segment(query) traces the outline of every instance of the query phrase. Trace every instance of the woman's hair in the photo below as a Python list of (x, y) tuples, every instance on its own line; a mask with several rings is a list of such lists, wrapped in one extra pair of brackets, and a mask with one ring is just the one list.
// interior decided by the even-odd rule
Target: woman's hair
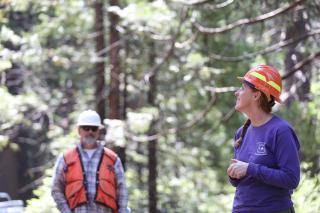
[(241, 146), (242, 142), (247, 130), (251, 123), (251, 120), (249, 119), (247, 119), (243, 126), (240, 136), (236, 141), (234, 146), (236, 147), (234, 148), (239, 148)]
[(268, 98), (266, 94), (260, 91), (261, 93), (260, 99), (259, 100), (259, 104), (262, 110), (267, 113), (271, 113), (272, 109), (272, 108), (275, 104), (275, 101), (273, 96), (270, 96), (270, 100), (268, 100)]
[[(272, 109), (272, 108), (275, 104), (275, 101), (273, 96), (270, 96), (270, 100), (268, 100), (268, 98), (266, 94), (257, 89), (256, 89), (254, 85), (246, 81), (242, 82), (245, 83), (254, 91), (260, 91), (261, 95), (259, 101), (259, 105), (263, 111), (267, 113), (271, 113)], [(247, 119), (243, 126), (240, 136), (236, 141), (234, 146), (236, 147), (234, 148), (238, 148), (241, 146), (242, 142), (247, 130), (251, 123), (250, 119)]]
[(259, 91), (261, 94), (259, 101), (259, 105), (263, 111), (267, 113), (271, 113), (272, 109), (272, 108), (275, 104), (275, 100), (273, 96), (270, 96), (270, 100), (269, 101), (267, 95), (263, 92), (257, 89), (256, 89), (254, 85), (246, 81), (244, 81), (242, 82), (246, 84), (255, 92)]

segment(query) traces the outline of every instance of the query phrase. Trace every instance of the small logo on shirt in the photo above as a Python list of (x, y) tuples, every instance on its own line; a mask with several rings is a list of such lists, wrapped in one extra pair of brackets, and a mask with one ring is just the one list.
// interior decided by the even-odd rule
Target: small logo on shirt
[(265, 143), (263, 142), (258, 142), (257, 145), (257, 149), (255, 154), (258, 155), (267, 155), (267, 151), (265, 145)]
[(109, 172), (114, 173), (115, 171), (113, 166), (111, 165), (107, 165), (107, 170), (108, 168)]

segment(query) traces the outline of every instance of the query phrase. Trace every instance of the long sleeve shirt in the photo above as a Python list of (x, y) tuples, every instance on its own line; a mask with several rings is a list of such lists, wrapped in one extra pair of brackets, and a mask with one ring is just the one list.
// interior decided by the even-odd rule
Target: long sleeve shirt
[[(86, 173), (88, 192), (88, 197), (89, 203), (86, 205), (82, 205), (77, 207), (72, 211), (70, 209), (67, 203), (64, 192), (65, 183), (64, 176), (64, 170), (66, 169), (66, 165), (62, 153), (58, 158), (56, 162), (52, 185), (52, 190), (51, 192), (54, 199), (60, 212), (65, 213), (71, 213), (69, 212), (80, 213), (87, 213), (91, 212), (100, 213), (112, 213), (111, 209), (105, 206), (98, 204), (94, 202), (94, 196), (96, 192), (96, 171), (97, 171), (100, 158), (103, 153), (103, 146), (99, 145), (98, 147), (91, 156), (78, 145), (80, 152), (81, 159), (83, 163), (84, 171)], [(126, 185), (124, 171), (121, 161), (118, 157), (114, 166), (115, 172), (117, 179), (117, 201), (119, 213), (130, 213), (130, 209), (127, 207), (128, 199), (128, 195)]]
[[(278, 211), (292, 207), (291, 195), (294, 188), (296, 188), (300, 180), (299, 141), (291, 126), (286, 121), (274, 115), (269, 122), (263, 125), (258, 127), (249, 126), (246, 133), (241, 146), (235, 150), (235, 159), (248, 163), (247, 175), (241, 179), (230, 179), (231, 184), (236, 187), (236, 191), (234, 200), (233, 209), (233, 213), (244, 212), (263, 212)], [(242, 128), (240, 128), (235, 135), (235, 139), (239, 138)]]

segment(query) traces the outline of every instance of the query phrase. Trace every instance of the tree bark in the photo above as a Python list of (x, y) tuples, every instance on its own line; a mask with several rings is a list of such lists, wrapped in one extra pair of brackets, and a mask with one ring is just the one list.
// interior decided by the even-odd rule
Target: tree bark
[[(156, 213), (157, 211), (157, 166), (158, 168), (157, 159), (157, 145), (158, 141), (156, 139), (148, 142), (148, 166), (149, 174), (148, 181), (149, 203), (149, 213)], [(156, 92), (157, 87), (156, 84), (156, 74), (152, 74), (149, 79), (149, 83), (150, 87), (148, 93), (148, 104), (151, 106), (155, 106)], [(150, 44), (150, 48), (149, 61), (150, 67), (152, 67), (155, 61), (154, 44), (152, 41)], [(156, 121), (153, 121), (150, 128), (149, 135), (154, 135), (156, 132), (155, 127)]]
[[(109, 119), (121, 119), (121, 114), (120, 99), (121, 95), (120, 90), (120, 75), (121, 71), (119, 54), (120, 48), (118, 44), (120, 40), (120, 35), (117, 29), (117, 24), (118, 26), (119, 19), (118, 15), (112, 12), (109, 12), (110, 26), (109, 31), (110, 29), (110, 47), (112, 47), (109, 52), (110, 68), (110, 85), (109, 98), (108, 96), (109, 102)], [(121, 160), (124, 167), (125, 168), (126, 157), (125, 152), (125, 147), (115, 146), (113, 149), (118, 155)], [(110, 6), (120, 6), (118, 0), (110, 0)]]
[(148, 165), (149, 173), (148, 182), (149, 202), (149, 213), (156, 213), (157, 211), (157, 140), (153, 140), (148, 142), (148, 148), (149, 152), (148, 159)]
[[(109, 118), (112, 119), (120, 119), (121, 114), (120, 109), (120, 77), (120, 65), (119, 54), (120, 46), (115, 44), (120, 40), (120, 36), (119, 33), (116, 28), (119, 21), (119, 19), (118, 15), (111, 12), (109, 13), (110, 25), (110, 46), (112, 47), (109, 53), (110, 63), (110, 82), (109, 105)], [(119, 6), (119, 4), (118, 0), (110, 0), (110, 6)]]
[(96, 109), (102, 120), (105, 118), (106, 99), (105, 94), (105, 61), (104, 63), (105, 57), (105, 53), (104, 48), (105, 50), (104, 31), (104, 18), (103, 1), (101, 0), (96, 0), (94, 4), (95, 14), (95, 31), (97, 35), (95, 38), (96, 48), (97, 57), (98, 59), (96, 63), (96, 81), (95, 85), (96, 85), (95, 91)]
[(20, 164), (18, 156), (18, 153), (9, 148), (4, 148), (0, 153), (0, 182), (3, 184), (0, 184), (0, 192), (7, 192), (13, 200), (14, 199), (19, 199), (22, 197), (21, 196), (18, 192), (18, 191), (20, 187), (20, 178), (18, 178), (22, 175), (19, 175)]
[[(305, 101), (309, 100), (310, 86), (310, 81), (312, 77), (309, 65), (306, 65), (301, 68), (301, 70), (297, 72), (290, 78), (286, 81), (287, 85), (286, 89), (289, 94), (289, 98), (287, 98), (286, 103), (288, 106), (294, 100)], [(303, 14), (305, 12), (302, 9), (294, 11), (293, 18), (294, 21), (292, 26), (287, 27), (286, 38), (287, 40), (298, 36), (307, 34), (307, 21)], [(288, 47), (288, 51), (286, 55), (285, 62), (285, 66), (286, 72), (290, 72), (297, 63), (303, 60), (304, 56), (299, 50), (298, 47), (299, 42), (297, 42), (292, 44)]]

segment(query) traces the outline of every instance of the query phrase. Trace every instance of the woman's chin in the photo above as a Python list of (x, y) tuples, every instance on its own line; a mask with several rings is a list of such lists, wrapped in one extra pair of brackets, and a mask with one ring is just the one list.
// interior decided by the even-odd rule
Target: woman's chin
[(241, 106), (237, 104), (236, 104), (234, 108), (235, 110), (241, 112)]

